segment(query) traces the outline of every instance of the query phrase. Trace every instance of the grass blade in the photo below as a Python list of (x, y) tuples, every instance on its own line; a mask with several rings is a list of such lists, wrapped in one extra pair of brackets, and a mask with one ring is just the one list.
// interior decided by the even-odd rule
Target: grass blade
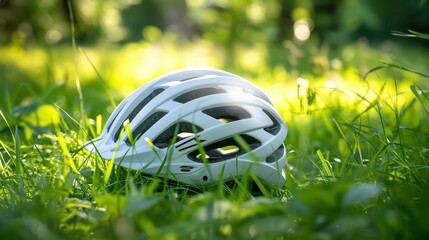
[(429, 99), (425, 93), (426, 92), (419, 87), (415, 85), (411, 85), (410, 88), (415, 97), (419, 102), (423, 108), (427, 115), (428, 114), (429, 116)]
[(419, 75), (420, 76), (429, 79), (429, 75), (425, 74), (407, 67), (397, 64), (383, 62), (383, 64), (377, 67), (375, 67), (369, 70), (363, 77), (363, 79), (366, 79), (368, 75), (381, 69), (390, 68), (394, 68), (408, 72)]
[(78, 95), (81, 116), (80, 121), (81, 128), (79, 131), (81, 137), (85, 142), (86, 136), (85, 138), (86, 134), (81, 129), (85, 129), (86, 123), (87, 118), (86, 117), (84, 105), (84, 101), (83, 94), (79, 77), (78, 58), (78, 54), (76, 42), (76, 38), (75, 23), (72, 5), (70, 0), (67, 1), (68, 7), (70, 20), (72, 39), (72, 46), (74, 54), (75, 77), (76, 87)]
[(15, 157), (15, 163), (19, 174), (23, 174), (24, 172), (23, 166), (21, 160), (21, 149), (19, 133), (18, 131), (18, 127), (16, 127), (15, 132)]
[(68, 166), (72, 169), (73, 173), (78, 174), (80, 174), (79, 173), (68, 148), (67, 145), (67, 144), (63, 136), (63, 134), (57, 127), (56, 129), (57, 141), (63, 154), (64, 159)]
[(116, 104), (110, 92), (107, 84), (101, 74), (97, 69), (93, 63), (87, 55), (83, 49), (79, 48), (79, 49), (81, 52), (85, 57), (90, 64), (92, 68), (95, 72), (96, 73), (98, 78), (100, 81), (103, 88), (105, 92), (109, 98), (111, 105), (115, 108), (116, 108)]
[(317, 154), (322, 165), (325, 172), (327, 176), (331, 177), (331, 179), (335, 180), (335, 177), (332, 171), (332, 167), (331, 165), (325, 158), (320, 150), (317, 150)]
[(429, 40), (429, 34), (425, 34), (412, 30), (408, 29), (408, 33), (404, 33), (399, 31), (392, 31), (392, 35), (397, 36), (404, 37), (415, 38), (419, 38)]

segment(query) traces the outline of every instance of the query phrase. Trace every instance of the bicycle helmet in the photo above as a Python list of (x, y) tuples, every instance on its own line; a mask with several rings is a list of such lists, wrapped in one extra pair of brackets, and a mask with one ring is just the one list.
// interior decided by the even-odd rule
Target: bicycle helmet
[[(101, 135), (88, 143), (87, 149), (105, 159), (111, 159), (118, 165), (153, 175), (163, 176), (176, 181), (197, 186), (215, 183), (222, 177), (225, 181), (242, 175), (247, 171), (251, 171), (258, 177), (266, 182), (281, 186), (285, 183), (286, 150), (283, 142), (287, 134), (287, 126), (273, 106), (266, 94), (255, 85), (236, 75), (223, 71), (207, 68), (188, 68), (163, 75), (140, 87), (123, 100), (113, 112), (107, 121)], [(129, 124), (129, 134), (124, 131), (124, 124)]]

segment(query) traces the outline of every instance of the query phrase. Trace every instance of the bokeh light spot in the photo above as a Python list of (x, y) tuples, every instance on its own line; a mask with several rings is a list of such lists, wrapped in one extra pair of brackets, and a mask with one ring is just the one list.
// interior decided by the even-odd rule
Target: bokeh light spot
[(337, 86), (336, 82), (333, 80), (328, 80), (325, 84), (326, 87), (330, 89), (335, 89)]
[(310, 38), (311, 32), (310, 26), (307, 20), (299, 20), (294, 23), (294, 35), (296, 39), (303, 42), (304, 41), (308, 40), (309, 36)]
[(56, 30), (51, 30), (46, 33), (45, 39), (48, 44), (54, 44), (58, 42), (63, 38), (63, 34), (60, 31)]
[(265, 6), (261, 3), (254, 3), (247, 7), (246, 12), (249, 19), (255, 23), (259, 23), (264, 21), (266, 17), (266, 10)]
[(302, 78), (297, 78), (296, 81), (297, 84), (301, 87), (307, 88), (309, 85), (308, 81)]

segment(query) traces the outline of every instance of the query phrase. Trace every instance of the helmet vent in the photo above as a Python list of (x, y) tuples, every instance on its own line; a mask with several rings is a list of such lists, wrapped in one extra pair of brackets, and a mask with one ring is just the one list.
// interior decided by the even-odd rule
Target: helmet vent
[(285, 152), (285, 149), (284, 144), (281, 144), (280, 147), (269, 156), (266, 158), (266, 162), (268, 163), (272, 163), (278, 161), (280, 159), (281, 159)]
[(270, 118), (273, 123), (271, 126), (264, 128), (264, 130), (273, 135), (275, 135), (280, 131), (281, 127), (279, 123), (269, 112), (264, 109), (264, 113)]
[(158, 88), (153, 91), (138, 104), (129, 115), (128, 118), (130, 122), (134, 119), (137, 114), (141, 111), (146, 104), (162, 92), (165, 90), (161, 88)]
[[(146, 119), (136, 128), (132, 131), (132, 135), (134, 139), (135, 139), (139, 137), (143, 134), (151, 127), (157, 122), (164, 116), (168, 113), (166, 112), (155, 112)], [(130, 146), (131, 144), (130, 140), (128, 138), (126, 141), (126, 144)]]
[[(131, 112), (128, 116), (127, 119), (131, 122), (135, 117), (143, 108), (146, 104), (162, 92), (165, 90), (161, 88), (158, 88), (153, 91), (138, 104)], [(114, 137), (114, 141), (116, 142), (118, 140), (121, 129), (122, 128), (118, 129)], [(128, 142), (127, 143), (128, 145)]]
[[(229, 146), (220, 147), (215, 149), (209, 150), (205, 153), (205, 158), (209, 160), (213, 159), (214, 158), (225, 156), (230, 156), (240, 151), (240, 148), (235, 145), (227, 145)], [(196, 158), (202, 161), (203, 159), (202, 155), (201, 153), (197, 155)]]
[(204, 110), (202, 112), (218, 120), (223, 123), (226, 123), (242, 119), (250, 118), (251, 116), (249, 112), (242, 108), (237, 106), (224, 106), (220, 107), (217, 107)]
[(186, 166), (180, 166), (180, 171), (185, 172), (189, 172), (195, 167), (184, 165)]
[(175, 134), (176, 136), (176, 142), (187, 138), (195, 136), (194, 131), (195, 130), (200, 133), (203, 129), (200, 127), (195, 125), (188, 122), (180, 122), (178, 123), (173, 125), (167, 128), (166, 130), (156, 137), (157, 138), (153, 141), (154, 145), (160, 148), (164, 148), (168, 146), (172, 141), (174, 137)]
[[(211, 163), (223, 161), (239, 156), (246, 153), (245, 149), (241, 147), (239, 143), (232, 137), (232, 138), (225, 139), (221, 141), (216, 142), (204, 147), (205, 153), (205, 158)], [(246, 135), (239, 135), (247, 144), (250, 150), (253, 150), (261, 146), (261, 143), (256, 139), (250, 136)], [(203, 157), (200, 151), (196, 150), (188, 154), (188, 158), (194, 161), (199, 162), (203, 162)]]
[(202, 89), (198, 89), (190, 91), (179, 96), (174, 99), (174, 101), (182, 103), (186, 103), (195, 99), (210, 95), (222, 93), (225, 93), (225, 90), (217, 88), (200, 88)]

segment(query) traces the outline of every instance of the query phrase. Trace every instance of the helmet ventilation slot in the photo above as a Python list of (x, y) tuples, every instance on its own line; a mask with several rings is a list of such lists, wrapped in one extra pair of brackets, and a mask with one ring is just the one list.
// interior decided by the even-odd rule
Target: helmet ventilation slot
[(194, 130), (198, 131), (196, 132), (201, 132), (203, 129), (200, 127), (195, 125), (188, 122), (180, 122), (178, 123), (173, 125), (167, 128), (166, 130), (156, 137), (154, 141), (153, 140), (154, 145), (160, 148), (164, 148), (168, 146), (171, 142), (173, 139), (175, 134), (177, 134), (176, 137), (176, 142), (195, 135)]
[(266, 158), (266, 162), (268, 163), (272, 163), (277, 161), (284, 155), (285, 151), (285, 149), (284, 144), (281, 144), (278, 149), (271, 154), (271, 155)]
[(220, 107), (217, 107), (204, 110), (202, 112), (218, 120), (223, 123), (233, 122), (234, 121), (249, 118), (251, 117), (250, 113), (248, 112), (244, 109), (240, 107), (236, 106), (224, 106)]
[(134, 119), (134, 118), (149, 101), (150, 101), (162, 92), (165, 90), (161, 88), (158, 88), (153, 91), (138, 104), (129, 115), (128, 118), (130, 122)]
[(271, 126), (264, 128), (264, 130), (273, 135), (275, 135), (280, 131), (281, 127), (279, 123), (269, 112), (264, 109), (264, 113), (270, 118), (273, 123)]
[(180, 171), (185, 172), (189, 172), (195, 167), (185, 165), (184, 166), (180, 166)]
[[(204, 147), (205, 157), (209, 162), (218, 162), (233, 158), (234, 158), (243, 154), (246, 152), (234, 138), (232, 137), (209, 145)], [(239, 135), (247, 144), (250, 150), (253, 150), (261, 146), (261, 143), (256, 139), (250, 136), (246, 135)], [(194, 161), (199, 162), (203, 162), (203, 157), (199, 150), (196, 150), (188, 154), (188, 158)]]
[[(168, 113), (166, 112), (155, 112), (146, 119), (136, 128), (132, 131), (133, 140), (141, 136), (142, 135), (151, 127), (157, 122), (164, 116)], [(131, 144), (130, 140), (127, 137), (126, 144), (130, 146)]]
[[(162, 92), (165, 90), (162, 88), (158, 88), (153, 91), (138, 104), (131, 112), (128, 116), (127, 119), (131, 122), (135, 117), (143, 108), (146, 104)], [(116, 142), (118, 140), (121, 129), (122, 128), (119, 128), (116, 133), (114, 137), (114, 141)], [(116, 116), (115, 117), (116, 119)]]
[[(230, 156), (230, 155), (238, 153), (240, 150), (240, 148), (235, 145), (227, 145), (229, 146), (220, 147), (215, 149), (209, 150), (205, 152), (205, 158), (209, 160), (214, 159), (225, 156)], [(203, 160), (202, 154), (200, 153), (195, 157), (201, 161)]]
[(182, 103), (186, 103), (195, 99), (210, 95), (216, 94), (225, 93), (225, 90), (217, 88), (213, 88), (209, 87), (211, 88), (203, 88), (190, 91), (183, 94), (175, 98), (174, 101)]

